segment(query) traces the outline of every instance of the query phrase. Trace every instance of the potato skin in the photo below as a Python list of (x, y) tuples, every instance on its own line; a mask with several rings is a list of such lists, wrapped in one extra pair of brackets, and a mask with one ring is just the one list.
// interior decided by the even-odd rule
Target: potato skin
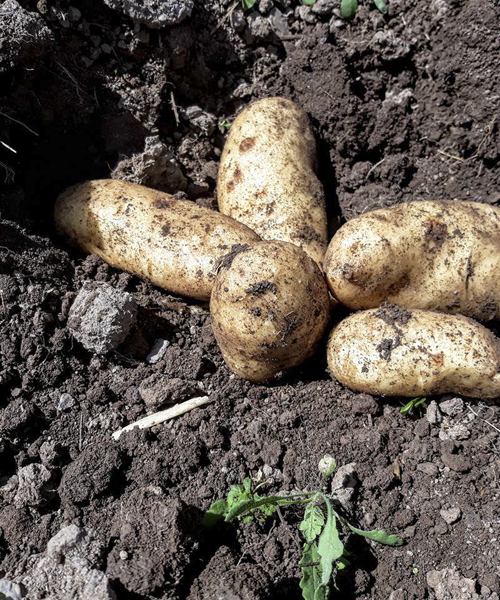
[(323, 188), (316, 175), (316, 146), (307, 115), (292, 102), (283, 98), (272, 97), (254, 102), (244, 109), (232, 124), (221, 159), (217, 185), (219, 211), (245, 224), (266, 240), (278, 240), (294, 243), (300, 247), (321, 266), (327, 246), (327, 218)]
[(339, 323), (331, 332), (327, 349), (328, 365), (333, 376), (343, 384), (355, 390), (378, 395), (415, 397), (450, 392), (478, 398), (495, 398), (500, 396), (500, 340), (482, 325), (467, 317), (417, 309), (410, 310), (393, 305), (385, 305), (381, 308), (357, 312)]
[(88, 252), (97, 254), (112, 266), (125, 270), (144, 278), (169, 291), (200, 300), (209, 300), (219, 260), (232, 249), (233, 245), (253, 243), (260, 240), (259, 236), (244, 225), (216, 212), (199, 206), (192, 202), (175, 199), (165, 193), (125, 181), (111, 180), (94, 180), (73, 186), (61, 194), (56, 202), (54, 215), (57, 229), (75, 245)]
[(238, 375), (253, 382), (264, 382), (270, 380), (277, 372), (292, 368), (312, 355), (326, 328), (329, 318), (329, 296), (324, 278), (317, 264), (301, 249), (291, 243), (266, 241), (255, 244), (229, 257), (217, 275), (210, 302), (213, 330), (225, 361), (231, 370)]
[(479, 203), (451, 201), (424, 201), (402, 204), (364, 214), (347, 222), (331, 240), (325, 259), (325, 271), (331, 292), (344, 305), (354, 310), (378, 307), (385, 301), (413, 308), (440, 310), (451, 313), (460, 313), (484, 321), (500, 318), (500, 209)]

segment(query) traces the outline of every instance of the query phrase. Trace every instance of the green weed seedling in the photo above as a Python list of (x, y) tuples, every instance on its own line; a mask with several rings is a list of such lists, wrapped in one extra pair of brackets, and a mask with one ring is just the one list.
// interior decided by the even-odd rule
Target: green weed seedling
[[(305, 541), (300, 562), (302, 577), (300, 584), (303, 600), (328, 600), (331, 588), (336, 588), (336, 574), (349, 566), (348, 554), (344, 547), (343, 538), (346, 530), (382, 544), (399, 547), (404, 541), (394, 535), (389, 535), (381, 530), (364, 531), (353, 526), (335, 510), (330, 499), (322, 491), (304, 492), (283, 495), (263, 496), (258, 493), (263, 484), (255, 486), (251, 478), (245, 478), (242, 484), (232, 486), (227, 498), (215, 501), (205, 515), (203, 523), (207, 527), (211, 527), (221, 520), (228, 522), (238, 519), (245, 523), (255, 519), (261, 521), (274, 514), (279, 507), (296, 506), (304, 506), (304, 515), (299, 527)], [(324, 478), (331, 476), (335, 469), (335, 462), (332, 457), (326, 456), (320, 461), (319, 468)]]
[(409, 416), (413, 415), (417, 410), (421, 414), (424, 406), (427, 401), (427, 397), (418, 397), (411, 400), (406, 404), (403, 407), (400, 411), (401, 414)]
[(255, 5), (256, 1), (257, 0), (241, 0), (242, 9), (245, 10), (243, 11), (250, 10)]

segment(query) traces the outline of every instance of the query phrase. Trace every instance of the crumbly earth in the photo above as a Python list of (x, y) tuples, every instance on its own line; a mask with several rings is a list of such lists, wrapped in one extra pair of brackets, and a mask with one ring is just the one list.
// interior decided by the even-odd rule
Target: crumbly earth
[[(230, 374), (216, 346), (206, 305), (188, 302), (64, 246), (52, 230), (51, 211), (56, 196), (65, 186), (115, 172), (213, 208), (217, 168), (228, 124), (247, 102), (273, 93), (291, 98), (309, 113), (318, 142), (321, 180), (325, 187), (332, 231), (340, 222), (364, 211), (411, 199), (464, 199), (500, 204), (500, 96), (500, 5), (492, 0), (391, 1), (385, 18), (366, 0), (350, 24), (338, 19), (336, 2), (320, 0), (315, 10), (292, 0), (261, 0), (245, 14), (229, 0), (196, 0), (191, 16), (171, 29), (147, 29), (99, 2), (27, 0), (0, 4), (0, 40), (14, 40), (0, 70), (0, 488), (0, 577), (19, 581), (44, 554), (49, 540), (70, 523), (92, 532), (103, 551), (91, 568), (105, 574), (118, 599), (206, 600), (221, 597), (256, 600), (300, 598), (298, 512), (283, 510), (283, 518), (204, 531), (199, 521), (208, 506), (246, 476), (270, 480), (267, 491), (309, 490), (321, 485), (316, 463), (327, 452), (341, 465), (354, 464), (357, 486), (338, 496), (351, 520), (366, 528), (382, 528), (402, 536), (407, 544), (395, 549), (349, 539), (352, 567), (337, 581), (343, 598), (387, 600), (457, 597), (456, 589), (467, 589), (467, 598), (497, 598), (500, 591), (500, 408), (495, 404), (439, 400), (410, 417), (400, 414), (401, 402), (352, 393), (329, 377), (323, 348), (305, 365), (269, 386), (253, 385)], [(131, 294), (138, 306), (137, 323), (117, 351), (97, 356), (73, 339), (66, 324), (73, 299), (88, 280), (105, 282)], [(126, 434), (114, 443), (111, 432), (167, 403), (209, 393), (214, 402), (151, 431)]]

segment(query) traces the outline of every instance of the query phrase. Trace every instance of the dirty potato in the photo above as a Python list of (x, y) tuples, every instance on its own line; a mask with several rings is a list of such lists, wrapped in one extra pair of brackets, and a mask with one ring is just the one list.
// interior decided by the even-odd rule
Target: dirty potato
[(413, 308), (436, 309), (452, 313), (460, 313), (484, 321), (500, 317), (500, 208), (474, 202), (426, 201), (408, 203), (367, 213), (351, 220), (341, 227), (331, 241), (325, 259), (325, 271), (330, 289), (335, 298), (351, 309), (363, 309), (377, 307), (386, 301)]
[(381, 308), (357, 312), (339, 323), (330, 334), (327, 351), (329, 368), (335, 378), (351, 389), (378, 395), (415, 397), (450, 392), (478, 398), (500, 398), (500, 340), (482, 325), (467, 317), (417, 309), (410, 310), (392, 305), (385, 305)]
[(55, 207), (55, 221), (57, 229), (75, 245), (88, 252), (97, 254), (111, 265), (142, 277), (169, 291), (201, 300), (209, 300), (219, 260), (236, 245), (252, 243), (260, 240), (259, 236), (244, 225), (220, 213), (200, 207), (192, 202), (174, 199), (167, 194), (129, 182), (113, 180), (95, 180), (76, 185), (68, 189), (57, 199)]
[(217, 185), (219, 209), (223, 213), (245, 224), (266, 240), (279, 240), (293, 243), (300, 247), (321, 266), (327, 246), (327, 223), (324, 193), (316, 174), (316, 146), (307, 115), (292, 102), (283, 98), (271, 97), (252, 103), (238, 116), (232, 125), (221, 159)]
[(246, 379), (256, 382), (267, 381), (280, 371), (292, 368), (311, 356), (324, 332), (329, 318), (329, 297), (326, 284), (319, 268), (301, 249), (289, 243), (265, 241), (228, 255), (222, 264), (213, 289), (210, 305), (214, 333), (226, 363), (233, 372)]

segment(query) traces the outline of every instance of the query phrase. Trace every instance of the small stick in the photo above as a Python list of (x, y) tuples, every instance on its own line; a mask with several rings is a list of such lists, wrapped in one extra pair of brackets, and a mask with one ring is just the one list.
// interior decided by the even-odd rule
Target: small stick
[(180, 122), (179, 115), (173, 91), (172, 89), (170, 92), (171, 106), (173, 111), (177, 126), (179, 126)]
[(463, 162), (466, 160), (461, 157), (454, 155), (448, 153), (440, 149), (438, 149), (437, 152), (442, 155), (455, 160), (462, 162)]
[(482, 420), (496, 431), (500, 433), (500, 429), (493, 424), (489, 421), (480, 416), (479, 413), (477, 413), (472, 409), (470, 405), (466, 406), (469, 410), (471, 412), (477, 417), (481, 418)]
[(220, 27), (231, 15), (237, 7), (239, 3), (239, 0), (236, 0), (236, 1), (216, 26), (210, 33), (212, 36)]
[(33, 130), (24, 123), (20, 121), (1, 111), (0, 110), (0, 115), (1, 115), (10, 120), (21, 125), (22, 126), (30, 132), (39, 138), (39, 134)]
[(17, 154), (17, 151), (6, 143), (1, 140), (0, 139), (0, 144), (1, 144), (8, 149), (14, 153)]
[(144, 429), (149, 428), (167, 421), (208, 403), (212, 401), (208, 396), (204, 396), (191, 399), (165, 410), (154, 413), (128, 425), (125, 427), (114, 432), (111, 436), (117, 441), (123, 433), (131, 431), (135, 428)]

